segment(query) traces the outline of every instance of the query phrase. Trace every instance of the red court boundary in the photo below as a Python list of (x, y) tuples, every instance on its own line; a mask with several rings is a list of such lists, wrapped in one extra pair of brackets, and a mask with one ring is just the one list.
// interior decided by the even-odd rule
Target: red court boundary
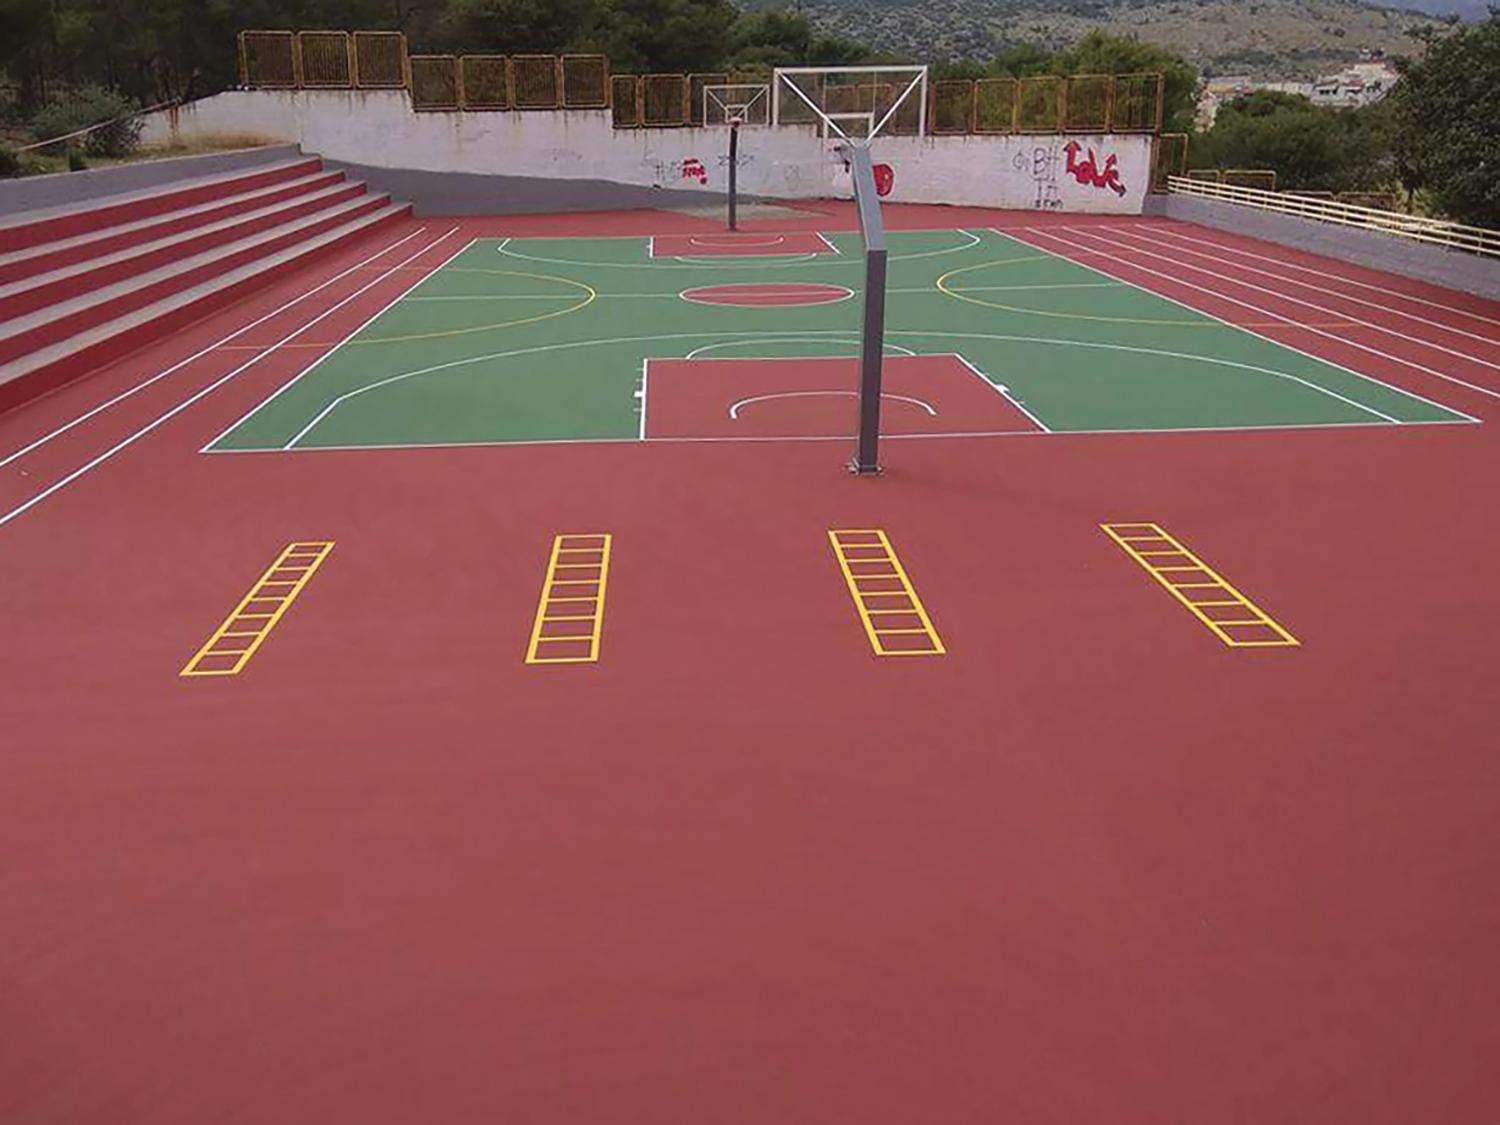
[[(645, 434), (646, 439), (740, 439), (833, 437), (852, 436), (857, 428), (858, 359), (847, 357), (653, 359), (646, 361)], [(884, 363), (882, 434), (903, 436), (1035, 432), (1042, 427), (958, 354), (911, 356), (887, 356)]]
[[(881, 480), (849, 478), (828, 445), (669, 443), (202, 458), (195, 450), (443, 259), (432, 220), (420, 244), (366, 243), (0, 419), (0, 459), (96, 408), (100, 411), (0, 469), (0, 513), (76, 472), (73, 482), (1, 528), (0, 856), (3, 916), (0, 1121), (85, 1124), (346, 1121), (386, 1125), (428, 1120), (710, 1121), (743, 1104), (769, 1119), (904, 1125), (923, 1120), (1158, 1121), (1482, 1121), (1500, 1099), (1494, 797), (1500, 778), (1485, 678), (1500, 617), (1495, 499), (1500, 443), (1488, 426), (890, 443)], [(1012, 225), (1021, 238), (1227, 316), (1329, 319), (1274, 295), (1296, 296), (1397, 331), (1349, 330), (1389, 360), (1288, 324), (1297, 345), (1495, 415), (1495, 399), (1404, 365), (1408, 361), (1495, 388), (1490, 350), (1496, 303), (1186, 224), (892, 210), (893, 223)], [(1224, 649), (1097, 531), (1098, 521), (1158, 520), (1297, 633), (1304, 647), (1250, 659)], [(537, 675), (520, 663), (551, 534), (603, 528), (617, 537), (603, 661), (574, 675)], [(825, 540), (835, 526), (886, 528), (951, 653), (915, 668), (871, 658)], [(339, 547), (241, 680), (185, 684), (174, 672), (283, 543), (310, 535)], [(693, 229), (692, 219), (649, 214), (465, 220), (456, 241), (508, 227), (582, 234)], [(1148, 257), (1187, 238), (1182, 260), (1226, 276), (1244, 264), (1235, 282)], [(267, 353), (214, 392), (192, 399), (260, 347)], [(221, 349), (213, 341), (267, 313), (270, 320)], [(108, 399), (181, 362), (181, 368), (108, 407)], [(93, 460), (148, 424), (154, 428), (90, 470)]]
[(692, 303), (744, 307), (787, 307), (829, 304), (851, 299), (855, 294), (848, 287), (817, 283), (766, 282), (711, 285), (684, 290), (679, 296)]
[(680, 234), (658, 234), (651, 239), (650, 254), (651, 258), (711, 257), (801, 256), (811, 254), (837, 254), (837, 249), (816, 231), (762, 232), (722, 232), (716, 233)]

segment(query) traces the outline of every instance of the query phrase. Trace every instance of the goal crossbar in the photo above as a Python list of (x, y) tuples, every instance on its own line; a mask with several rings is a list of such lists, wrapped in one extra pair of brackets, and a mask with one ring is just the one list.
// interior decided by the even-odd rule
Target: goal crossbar
[[(806, 67), (778, 67), (773, 70), (771, 97), (771, 124), (782, 125), (782, 88), (789, 89), (822, 122), (825, 135), (830, 131), (849, 143), (867, 143), (882, 132), (895, 115), (914, 93), (920, 91), (917, 102), (918, 110), (917, 135), (926, 135), (928, 66), (880, 65), (876, 66)], [(857, 77), (890, 74), (905, 74), (910, 79), (878, 120), (873, 111), (867, 115), (871, 120), (869, 131), (864, 138), (851, 137), (838, 123), (838, 119), (864, 118), (866, 114), (849, 114), (831, 113), (812, 98), (795, 79), (802, 77)]]

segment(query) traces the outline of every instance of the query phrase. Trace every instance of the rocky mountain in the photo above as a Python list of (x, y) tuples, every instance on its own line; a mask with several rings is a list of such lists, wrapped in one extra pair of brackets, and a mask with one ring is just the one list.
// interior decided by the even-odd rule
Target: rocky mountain
[[(1095, 27), (1175, 48), (1208, 75), (1248, 74), (1261, 78), (1311, 78), (1356, 60), (1362, 51), (1382, 52), (1389, 57), (1417, 55), (1422, 45), (1412, 32), (1432, 24), (1435, 18), (1418, 11), (1376, 7), (1350, 0), (799, 0), (798, 6), (822, 29), (914, 58), (934, 60), (988, 57), (1003, 47), (1027, 42), (1060, 49)], [(771, 5), (777, 0), (750, 0), (751, 6)]]

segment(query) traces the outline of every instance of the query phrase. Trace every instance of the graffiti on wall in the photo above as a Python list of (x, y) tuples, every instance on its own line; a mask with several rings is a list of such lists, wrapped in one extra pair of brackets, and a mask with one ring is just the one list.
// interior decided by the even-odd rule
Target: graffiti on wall
[[(1119, 178), (1118, 159), (1115, 154), (1107, 154), (1104, 163), (1100, 165), (1092, 147), (1085, 148), (1076, 141), (1072, 141), (1065, 147), (1066, 161), (1065, 172), (1081, 184), (1098, 188), (1106, 188), (1123, 197), (1128, 191)], [(1085, 151), (1087, 155), (1083, 160), (1078, 159), (1078, 154)]]
[(709, 186), (709, 170), (699, 157), (687, 157), (679, 160), (648, 159), (644, 163), (652, 171), (654, 184), (659, 187), (680, 185), (684, 180), (693, 182), (700, 186)]
[(1031, 204), (1033, 208), (1041, 210), (1060, 210), (1063, 204), (1057, 179), (1057, 175), (1060, 153), (1056, 145), (1036, 145), (1028, 151), (1017, 152), (1013, 158), (1013, 166), (1031, 180), (1034, 190)]

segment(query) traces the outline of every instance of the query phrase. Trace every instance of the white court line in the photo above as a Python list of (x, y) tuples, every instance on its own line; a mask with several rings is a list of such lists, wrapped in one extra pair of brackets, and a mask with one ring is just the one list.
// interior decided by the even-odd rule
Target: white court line
[(828, 247), (831, 252), (836, 255), (841, 255), (842, 251), (821, 231), (814, 231), (813, 234)]
[(776, 268), (818, 261), (821, 255), (814, 252), (790, 252), (786, 254), (701, 256), (681, 255), (672, 256), (669, 260), (680, 265), (696, 268), (750, 269), (759, 268)]
[[(822, 283), (790, 282), (745, 283), (697, 286), (681, 291), (678, 295), (684, 302), (706, 306), (742, 308), (795, 308), (824, 306), (848, 301), (857, 295), (848, 287)], [(770, 298), (799, 296), (800, 295), (787, 289), (780, 293), (769, 293), (765, 290), (775, 290), (778, 285), (822, 289), (824, 295), (828, 290), (837, 289), (842, 291), (842, 295), (831, 299), (808, 300), (761, 303), (753, 300), (734, 300), (735, 297), (752, 298), (758, 295)], [(730, 299), (720, 300), (691, 296), (710, 292)], [(723, 290), (743, 290), (743, 292), (725, 294)], [(821, 295), (803, 292), (800, 296), (808, 297)]]
[(1197, 238), (1181, 233), (1174, 229), (1154, 224), (1131, 224), (1132, 229), (1144, 229), (1186, 241), (1278, 265), (1312, 275), (1388, 295), (1442, 310), (1490, 324), (1500, 326), (1500, 319), (1492, 318), (1452, 305), (1366, 282), (1347, 275), (1318, 269), (1273, 256), (1260, 254), (1212, 239)]
[(989, 378), (975, 365), (960, 353), (949, 353), (966, 367), (987, 386), (1000, 395), (1035, 424), (1044, 433), (1054, 432), (1040, 418), (1023, 404), (1020, 399), (1012, 395), (1006, 387)]
[[(279, 388), (263, 399), (200, 449), (200, 454), (224, 438), (245, 421), (276, 398), (303, 377), (323, 363), (330, 356), (399, 301), (408, 293), (428, 280), (476, 241), (472, 239), (437, 266), (414, 281), (369, 317)], [(407, 261), (413, 260), (444, 241), (460, 228), (455, 225)]]
[[(826, 265), (854, 265), (862, 263), (860, 256), (852, 257), (839, 253), (833, 261), (821, 254), (806, 254), (791, 262), (779, 255), (765, 255), (771, 261), (761, 264), (753, 263), (743, 264), (709, 260), (691, 261), (681, 258), (651, 258), (651, 264), (658, 269), (716, 269), (720, 270), (792, 268), (814, 260)], [(496, 248), (502, 255), (536, 263), (593, 268), (641, 269), (641, 262), (606, 262), (552, 258), (525, 254), (509, 248), (513, 236), (501, 239)], [(970, 232), (939, 228), (934, 230), (890, 231), (888, 237), (910, 234), (941, 233), (962, 233), (971, 240), (965, 244), (906, 254), (890, 253), (888, 261), (904, 261), (963, 252), (981, 244), (982, 239)], [(595, 241), (587, 236), (556, 236), (552, 238), (534, 240), (559, 241)], [(629, 236), (637, 240), (641, 236)]]
[(639, 394), (640, 400), (640, 411), (638, 439), (644, 441), (646, 437), (647, 419), (647, 401), (649, 362), (649, 357), (642, 359), (641, 385)]
[[(1112, 240), (1095, 235), (1091, 236), (1107, 244), (1111, 242), (1121, 250), (1179, 265), (1183, 268), (1322, 313), (1326, 313), (1353, 324), (1386, 334), (1409, 343), (1439, 351), (1459, 359), (1500, 371), (1500, 364), (1460, 351), (1421, 337), (1409, 335), (1379, 323), (1363, 320), (1348, 313), (1293, 296), (1283, 291), (1266, 287), (1164, 254), (1144, 248), (1134, 243), (1117, 239)], [(1138, 235), (1127, 235), (1124, 237), (1159, 246), (1165, 245)], [(1060, 227), (1067, 233), (1078, 235), (1087, 233), (1074, 228)], [(1179, 250), (1181, 254), (1209, 257), (1197, 251)], [(1288, 284), (1307, 285), (1285, 278), (1278, 278)], [(1240, 267), (1248, 272), (1265, 273), (1252, 267)], [(1178, 249), (1166, 243), (1166, 249)]]
[[(994, 334), (915, 331), (888, 331), (885, 335), (940, 339), (978, 339), (1145, 354), (1249, 371), (1291, 381), (1397, 425), (1416, 424), (1399, 420), (1290, 373), (1214, 357), (1109, 343)], [(520, 356), (626, 343), (652, 343), (661, 341), (709, 337), (723, 340), (723, 331), (661, 334), (561, 342), (463, 358), (390, 376), (339, 395), (326, 405), (283, 449), (289, 449), (344, 402), (405, 380), (475, 364)], [(808, 337), (850, 335), (847, 330), (814, 330), (802, 334)], [(1474, 424), (1480, 421), (1456, 411), (1448, 411)], [(731, 334), (753, 340), (756, 334)], [(202, 452), (220, 452), (205, 448)]]
[[(826, 337), (789, 336), (755, 337), (747, 339), (723, 341), (694, 349), (681, 359), (686, 361), (697, 360), (703, 353), (722, 348), (750, 345), (761, 346), (780, 343), (806, 344), (823, 342), (841, 345), (859, 345), (861, 341), (856, 333), (840, 333), (848, 339), (830, 339)], [(858, 358), (858, 351), (849, 355), (837, 356), (804, 356), (794, 357), (758, 356), (718, 357), (715, 362), (745, 361), (750, 362), (762, 362), (767, 359), (792, 358)], [(917, 356), (916, 352), (898, 345), (884, 343), (884, 352), (907, 356)]]
[[(928, 440), (966, 438), (1141, 436), (1153, 437), (1179, 434), (1232, 433), (1273, 433), (1281, 431), (1358, 430), (1391, 430), (1387, 423), (1375, 421), (1334, 422), (1155, 428), (1109, 428), (1043, 431), (1035, 430), (975, 431), (919, 434), (881, 434), (881, 440)], [(637, 437), (609, 438), (512, 439), (382, 443), (300, 446), (290, 451), (278, 446), (211, 451), (214, 455), (305, 455), (325, 453), (388, 452), (477, 448), (498, 449), (513, 446), (642, 445)], [(786, 436), (694, 437), (648, 438), (649, 444), (777, 443), (851, 441), (852, 434), (797, 437)], [(1454, 419), (1400, 422), (1402, 428), (1461, 426), (1471, 423)]]
[[(559, 301), (576, 299), (576, 293), (564, 294), (472, 294), (411, 296), (407, 300), (422, 302), (474, 301)], [(1096, 288), (1124, 288), (1126, 283), (1116, 281), (1055, 284), (951, 287), (952, 291), (961, 294), (1012, 291), (1061, 290)], [(680, 299), (684, 291), (677, 292), (635, 293), (597, 293), (596, 300), (621, 299), (637, 300), (660, 299)], [(905, 295), (942, 294), (934, 287), (930, 285), (923, 287), (889, 287), (887, 293)], [(766, 282), (768, 286), (788, 283)], [(696, 286), (692, 288), (707, 288), (707, 286)], [(751, 285), (756, 283), (739, 283)]]
[[(737, 401), (729, 406), (728, 415), (732, 420), (738, 420), (740, 408), (757, 403), (791, 398), (836, 396), (860, 398), (859, 392), (847, 390), (827, 389), (819, 390), (780, 392), (751, 397)], [(931, 404), (916, 398), (882, 391), (879, 398), (908, 403), (919, 407), (933, 417), (938, 416), (938, 411)]]
[(339, 309), (441, 240), (441, 238), (385, 272), (267, 348), (261, 350), (248, 360), (198, 391), (102, 453), (23, 503), (0, 516), (0, 527), (5, 525), (48, 497), (101, 464), (231, 380), (270, 353)]
[(112, 407), (276, 316), (352, 273), (364, 268), (367, 264), (424, 232), (427, 228), (423, 226), (338, 274), (331, 277), (255, 320), (237, 329), (210, 345), (175, 363), (147, 379), (103, 402), (1, 459), (0, 467), (4, 467)]
[(688, 235), (688, 244), (711, 249), (730, 249), (743, 246), (754, 247), (763, 247), (783, 244), (786, 240), (786, 235), (779, 235), (771, 236), (769, 241), (751, 241), (747, 239), (735, 239), (731, 236), (723, 236), (732, 240), (725, 242), (708, 241), (707, 236)]
[[(1180, 299), (1149, 289), (1138, 283), (1053, 251), (1053, 256), (1100, 275), (1115, 278), (1138, 290), (1243, 333), (1380, 387), (1387, 391), (1443, 410), (1474, 424), (1481, 420), (1458, 409), (1360, 372), (1327, 358), (1316, 355), (1191, 305)], [(1200, 286), (1087, 246), (1045, 233), (1038, 228), (1021, 228), (1030, 233), (1051, 238), (1084, 253), (1102, 257), (1167, 281), (1284, 321), (1289, 325), (1360, 349), (1393, 361), (1418, 366), (1357, 343), (1299, 323), (1285, 316), (1226, 295), (1219, 291)], [(1013, 239), (1023, 245), (1034, 245), (1019, 239)], [(1381, 413), (1366, 407), (1360, 407), (1374, 413)], [(1325, 388), (1325, 392), (1340, 397)], [(1046, 247), (1033, 247), (1045, 251)]]
[[(1092, 288), (1124, 288), (1126, 283), (1115, 280), (1110, 281), (1024, 285), (974, 286), (960, 288), (949, 286), (950, 290), (957, 293), (1052, 290)], [(930, 286), (925, 289), (898, 289), (889, 291), (903, 293), (926, 292), (943, 292), (934, 286)]]

